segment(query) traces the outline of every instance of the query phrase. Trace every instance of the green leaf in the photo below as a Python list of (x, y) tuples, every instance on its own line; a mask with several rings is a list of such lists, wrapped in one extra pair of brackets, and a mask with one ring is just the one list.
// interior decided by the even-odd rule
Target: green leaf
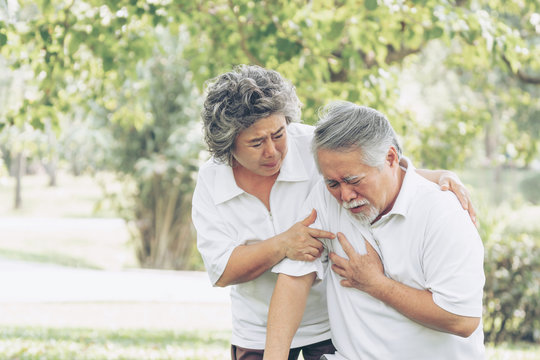
[(365, 6), (367, 10), (372, 11), (376, 9), (378, 7), (377, 0), (366, 0), (365, 2)]
[(51, 37), (48, 26), (47, 25), (43, 25), (41, 26), (40, 26), (39, 30), (41, 37), (46, 44), (50, 43)]
[(284, 60), (286, 61), (298, 54), (301, 50), (301, 45), (297, 43), (291, 41), (285, 38), (277, 38), (276, 41), (276, 46), (278, 50), (278, 54), (283, 58), (280, 60)]
[(103, 56), (103, 69), (106, 73), (107, 72), (113, 69), (115, 65), (114, 58), (114, 57), (109, 54), (105, 54), (107, 55)]
[(7, 35), (3, 33), (0, 33), (0, 46), (2, 46), (6, 44), (7, 42)]
[(76, 33), (72, 34), (72, 35), (69, 40), (68, 49), (68, 53), (71, 55), (76, 54), (74, 53), (78, 50), (80, 43), (80, 38)]
[(44, 130), (44, 124), (41, 120), (40, 118), (32, 118), (30, 124), (34, 129), (43, 130)]
[(431, 30), (431, 37), (432, 39), (441, 37), (443, 35), (444, 31), (442, 28), (437, 26)]
[(341, 21), (337, 22), (333, 22), (331, 25), (331, 29), (329, 35), (328, 33), (329, 38), (333, 39), (338, 37), (342, 35), (341, 34), (345, 26), (345, 22), (344, 21)]
[(261, 31), (261, 34), (265, 36), (269, 36), (275, 34), (277, 30), (277, 28), (273, 22), (267, 25), (264, 31)]

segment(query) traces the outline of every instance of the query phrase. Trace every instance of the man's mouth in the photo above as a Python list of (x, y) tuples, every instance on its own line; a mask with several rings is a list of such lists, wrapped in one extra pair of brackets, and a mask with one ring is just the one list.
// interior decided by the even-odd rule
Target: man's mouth
[(357, 206), (349, 209), (352, 213), (357, 213), (362, 212), (362, 211), (366, 206), (368, 204), (364, 204), (364, 205)]
[(343, 202), (343, 206), (347, 209), (353, 213), (358, 213), (362, 212), (367, 205), (369, 205), (369, 200), (368, 202), (365, 198), (364, 200), (355, 200), (348, 202)]

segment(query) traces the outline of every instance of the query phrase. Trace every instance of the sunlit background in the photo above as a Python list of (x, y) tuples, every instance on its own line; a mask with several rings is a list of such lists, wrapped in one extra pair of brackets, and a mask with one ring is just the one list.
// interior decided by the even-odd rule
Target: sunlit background
[(0, 0), (0, 359), (220, 359), (228, 357), (230, 317), (227, 289), (212, 289), (194, 244), (195, 234), (191, 224), (191, 197), (199, 164), (207, 159), (198, 118), (206, 80), (245, 62), (277, 70), (294, 84), (303, 106), (303, 122), (315, 124), (318, 109), (332, 100), (346, 100), (375, 108), (386, 114), (403, 141), (405, 153), (417, 167), (450, 169), (456, 172), (471, 191), (485, 248), (485, 272), (484, 327), (489, 359), (540, 359), (540, 5), (537, 0), (461, 0), (271, 1), (223, 0), (208, 1), (132, 0), (104, 1), (34, 1)]

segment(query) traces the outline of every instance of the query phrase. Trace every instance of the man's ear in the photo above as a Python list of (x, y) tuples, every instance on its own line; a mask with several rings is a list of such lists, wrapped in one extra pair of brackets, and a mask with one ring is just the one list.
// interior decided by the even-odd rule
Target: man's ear
[(392, 145), (388, 151), (386, 158), (386, 161), (389, 167), (391, 167), (391, 168), (395, 166), (399, 167), (399, 158), (398, 154), (396, 150)]

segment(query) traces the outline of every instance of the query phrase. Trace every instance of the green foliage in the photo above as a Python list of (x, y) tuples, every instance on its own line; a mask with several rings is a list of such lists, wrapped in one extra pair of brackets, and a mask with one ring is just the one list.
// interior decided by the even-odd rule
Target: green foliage
[(214, 331), (177, 331), (155, 330), (151, 331), (138, 329), (134, 330), (65, 329), (12, 327), (0, 328), (0, 358), (5, 359), (34, 360), (42, 359), (73, 360), (97, 360), (118, 359), (129, 360), (152, 359), (205, 360), (226, 358), (229, 351), (229, 333)]
[(127, 220), (133, 221), (137, 230), (135, 238), (138, 258), (142, 266), (177, 269), (189, 268), (194, 239), (194, 234), (191, 223), (191, 197), (200, 160), (202, 144), (199, 120), (200, 97), (192, 82), (192, 76), (182, 55), (181, 40), (164, 34), (161, 43), (168, 50), (168, 54), (156, 53), (148, 63), (140, 68), (140, 90), (131, 82), (127, 82), (123, 89), (121, 100), (109, 115), (114, 123), (113, 134), (115, 145), (111, 158), (114, 171), (127, 175), (134, 187), (130, 197), (131, 208), (125, 213)]
[(540, 234), (530, 234), (510, 229), (501, 219), (505, 217), (504, 211), (499, 211), (491, 214), (482, 216), (480, 232), (484, 240), (485, 252), (485, 265), (486, 283), (484, 289), (484, 330), (486, 342), (494, 343), (523, 341), (536, 342), (540, 341), (540, 299), (538, 295), (540, 291)]
[[(536, 0), (513, 2), (498, 0), (449, 1), (425, 0), (403, 2), (367, 0), (362, 3), (347, 0), (331, 2), (227, 0), (204, 1), (134, 0), (105, 1), (21, 0), (0, 3), (0, 60), (18, 74), (10, 77), (0, 73), (0, 128), (45, 130), (48, 123), (61, 139), (58, 152), (74, 151), (72, 155), (63, 155), (74, 167), (96, 168), (105, 162), (108, 149), (93, 152), (89, 144), (95, 143), (104, 149), (109, 140), (96, 129), (114, 129), (114, 139), (123, 144), (107, 154), (119, 157), (110, 165), (131, 176), (136, 185), (153, 178), (155, 186), (135, 186), (137, 195), (159, 192), (178, 183), (183, 193), (193, 186), (190, 174), (196, 165), (189, 161), (198, 157), (194, 138), (184, 143), (182, 131), (194, 135), (188, 123), (180, 121), (181, 106), (151, 92), (158, 88), (171, 93), (184, 91), (182, 82), (195, 83), (200, 90), (205, 81), (240, 63), (257, 64), (277, 70), (293, 82), (304, 105), (304, 122), (315, 123), (318, 108), (335, 99), (348, 100), (377, 108), (389, 117), (399, 134), (403, 134), (408, 154), (418, 159), (418, 163), (432, 167), (459, 167), (468, 162), (483, 144), (487, 163), (493, 166), (531, 164), (540, 150), (538, 135), (540, 50), (540, 3)], [(177, 74), (178, 89), (165, 80), (157, 86), (144, 64), (160, 47), (163, 53), (178, 55), (158, 39), (163, 28), (186, 44), (181, 53), (187, 60), (185, 76)], [(399, 82), (405, 72), (413, 69), (415, 80), (432, 75), (422, 83), (428, 85), (420, 95), (432, 112), (425, 118), (407, 104), (398, 103), (406, 94)], [(437, 87), (452, 86), (449, 104), (434, 104), (428, 93)], [(24, 78), (20, 99), (9, 100), (4, 89), (17, 78)], [(76, 151), (80, 136), (69, 124), (81, 124), (90, 130), (88, 141)], [(428, 53), (444, 54), (430, 62), (423, 56)], [(147, 211), (137, 208), (130, 211), (148, 219)], [(8, 140), (20, 148), (24, 142)], [(159, 203), (147, 202), (145, 206), (156, 207)], [(4, 163), (9, 165), (9, 157), (4, 153)], [(5, 112), (3, 104), (10, 104), (10, 110)], [(196, 120), (192, 110), (187, 116)]]
[[(407, 2), (365, 1), (362, 6), (353, 1), (325, 2), (277, 1), (255, 2), (251, 0), (199, 2), (143, 1), (37, 1), (20, 1), (20, 9), (4, 9), (5, 15), (0, 17), (0, 41), (4, 42), (0, 53), (14, 69), (28, 68), (34, 75), (26, 82), (38, 89), (33, 95), (25, 94), (23, 104), (16, 113), (0, 122), (28, 123), (39, 129), (48, 118), (55, 127), (61, 114), (70, 118), (75, 104), (85, 107), (92, 103), (115, 112), (122, 121), (136, 125), (144, 122), (144, 116), (136, 107), (122, 115), (116, 107), (118, 90), (129, 79), (136, 79), (136, 65), (150, 57), (157, 42), (154, 29), (158, 25), (167, 27), (173, 35), (188, 31), (192, 37), (184, 53), (199, 88), (208, 79), (240, 63), (257, 64), (276, 69), (295, 84), (304, 105), (304, 121), (315, 123), (317, 109), (332, 99), (343, 99), (375, 107), (393, 119), (397, 128), (416, 129), (418, 124), (411, 109), (396, 106), (399, 89), (396, 82), (403, 68), (436, 41), (450, 51), (441, 61), (441, 69), (458, 69), (463, 87), (475, 90), (475, 96), (457, 101), (453, 109), (445, 109), (444, 124), (438, 119), (407, 136), (413, 138), (420, 131), (420, 139), (406, 139), (412, 142), (432, 141), (434, 134), (447, 134), (445, 144), (431, 144), (424, 153), (426, 164), (450, 165), (463, 163), (469, 155), (455, 151), (470, 146), (482, 136), (478, 129), (484, 127), (491, 137), (501, 137), (495, 145), (497, 154), (510, 154), (509, 159), (526, 165), (532, 161), (540, 148), (538, 138), (527, 133), (537, 118), (540, 50), (538, 39), (540, 6), (536, 0), (526, 0), (513, 4), (499, 0), (447, 1), (428, 0)], [(432, 154), (446, 154), (442, 159)]]
[[(223, 359), (228, 358), (230, 351), (230, 331), (180, 331), (129, 329), (113, 330), (65, 328), (4, 327), (0, 329), (0, 357), (4, 359), (35, 360), (49, 359), (62, 360), (132, 360), (151, 359), (202, 360)], [(537, 359), (540, 354), (540, 347), (527, 343), (513, 343), (496, 346), (487, 343), (486, 350), (487, 358), (494, 360), (510, 359), (515, 360)]]
[(524, 195), (526, 200), (534, 204), (540, 204), (540, 174), (536, 174), (530, 176), (525, 179), (520, 183), (520, 187)]

